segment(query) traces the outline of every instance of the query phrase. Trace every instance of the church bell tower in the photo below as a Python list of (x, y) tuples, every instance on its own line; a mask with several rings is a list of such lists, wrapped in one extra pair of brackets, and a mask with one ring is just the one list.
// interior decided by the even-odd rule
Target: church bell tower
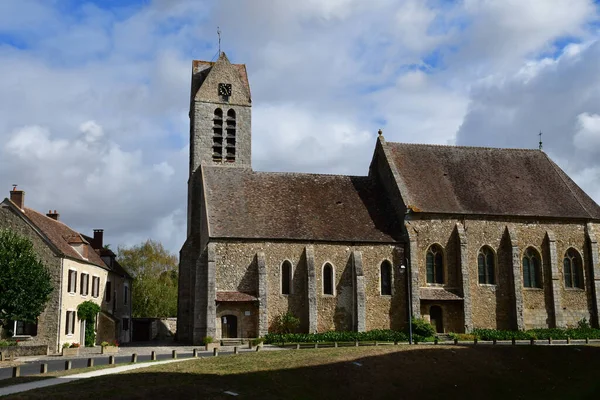
[(251, 167), (251, 100), (250, 89), (245, 64), (231, 64), (224, 52), (220, 54), (217, 62), (193, 61), (192, 74), (190, 108), (190, 180), (200, 165), (212, 165), (246, 167)]

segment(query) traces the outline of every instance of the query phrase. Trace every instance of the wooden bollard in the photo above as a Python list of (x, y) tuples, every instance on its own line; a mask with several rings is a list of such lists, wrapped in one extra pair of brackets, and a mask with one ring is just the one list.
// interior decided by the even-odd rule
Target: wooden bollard
[(476, 344), (477, 346), (478, 341), (477, 337), (476, 339), (475, 337), (473, 341), (475, 346)]
[(493, 339), (493, 345), (497, 345), (497, 339)]
[(40, 366), (40, 374), (46, 374), (48, 371), (48, 364), (46, 363), (42, 363)]
[(238, 346), (235, 346), (234, 349), (234, 354), (238, 354), (239, 353), (239, 349)]
[(5, 356), (3, 352), (0, 352), (0, 361), (5, 361)]
[(394, 345), (398, 345), (398, 341), (394, 341)]
[(172, 353), (172, 357), (173, 359), (177, 359), (177, 350), (173, 350)]
[(512, 341), (512, 345), (516, 345), (516, 340), (513, 336)]
[(359, 341), (355, 341), (355, 347), (359, 347)]
[(213, 351), (213, 356), (216, 356), (214, 357), (218, 356), (219, 351), (218, 348), (214, 348)]
[(296, 345), (296, 350), (299, 350), (300, 349), (300, 345), (298, 342)]
[(94, 360), (93, 358), (89, 358), (87, 362), (87, 367), (93, 367), (94, 365)]
[(456, 337), (454, 340), (454, 344), (457, 345), (458, 345), (458, 340)]
[(65, 370), (71, 370), (72, 366), (72, 362), (71, 360), (67, 360), (66, 362), (65, 360)]
[(337, 348), (338, 346), (338, 342), (334, 342), (334, 347)]
[(589, 339), (587, 336), (585, 339), (585, 343), (588, 344), (589, 344)]
[(318, 344), (316, 341), (314, 344), (314, 348), (317, 349), (318, 349)]
[(567, 344), (571, 344), (571, 338), (567, 336)]
[(157, 352), (153, 351), (151, 353), (151, 361), (156, 361), (157, 359), (156, 353)]
[(131, 363), (137, 363), (137, 354), (135, 353), (134, 352), (131, 356)]
[(439, 343), (439, 339), (436, 337), (434, 340), (434, 344), (437, 345)]
[(260, 351), (262, 346), (256, 346), (256, 352), (259, 352)]
[(13, 378), (20, 377), (20, 366), (14, 366), (12, 372), (12, 376)]
[(534, 345), (535, 344), (535, 340), (536, 339), (532, 338), (530, 340), (530, 345)]
[(115, 357), (111, 355), (110, 357), (109, 355), (109, 365), (114, 365), (115, 363)]
[(552, 339), (550, 336), (548, 339), (548, 344), (551, 345), (552, 343)]
[[(198, 356), (198, 351), (197, 349), (193, 349), (193, 358), (197, 358)], [(237, 350), (237, 347), (236, 348)]]

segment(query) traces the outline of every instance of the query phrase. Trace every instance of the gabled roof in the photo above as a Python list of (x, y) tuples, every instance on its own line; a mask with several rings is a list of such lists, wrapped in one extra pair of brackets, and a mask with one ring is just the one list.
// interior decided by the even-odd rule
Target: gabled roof
[[(57, 251), (59, 255), (80, 261), (97, 265), (101, 267), (106, 268), (104, 263), (100, 257), (92, 248), (86, 240), (82, 238), (80, 234), (73, 230), (62, 222), (55, 220), (30, 208), (25, 208), (21, 210), (13, 203), (9, 199), (5, 199), (5, 202), (12, 205), (14, 210), (22, 215), (26, 221), (27, 221), (43, 235)], [(86, 259), (68, 243), (77, 243), (87, 247), (88, 258)]]
[(600, 207), (580, 188), (541, 150), (489, 148), (391, 143), (384, 143), (384, 151), (397, 172), (396, 180), (405, 204), (414, 212), (468, 214), (511, 216), (558, 217), (565, 218), (600, 219)]
[(332, 175), (255, 172), (249, 169), (214, 166), (202, 166), (202, 174), (210, 237), (217, 238), (280, 239), (318, 241), (395, 242), (400, 235), (400, 227), (382, 189), (370, 178)]
[(249, 99), (251, 98), (251, 93), (245, 64), (231, 64), (224, 52), (222, 52), (216, 62), (199, 60), (193, 60), (192, 65), (192, 79), (191, 100), (194, 99), (199, 89), (217, 63), (231, 66), (236, 71)]

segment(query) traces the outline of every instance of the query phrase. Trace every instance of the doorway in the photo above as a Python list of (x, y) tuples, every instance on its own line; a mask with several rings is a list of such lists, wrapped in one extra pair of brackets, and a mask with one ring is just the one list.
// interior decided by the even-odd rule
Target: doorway
[(442, 333), (444, 332), (442, 310), (440, 306), (432, 306), (430, 309), (430, 321), (437, 333)]
[(237, 317), (233, 315), (226, 315), (221, 317), (221, 332), (222, 338), (237, 338)]

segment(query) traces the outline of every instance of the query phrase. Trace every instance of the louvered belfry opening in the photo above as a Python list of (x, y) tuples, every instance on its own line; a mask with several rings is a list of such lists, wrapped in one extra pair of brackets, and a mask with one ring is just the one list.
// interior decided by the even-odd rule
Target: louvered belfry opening
[(223, 158), (223, 113), (222, 109), (218, 108), (214, 110), (213, 125), (213, 161), (221, 162)]
[(226, 162), (234, 162), (236, 157), (236, 113), (234, 109), (229, 109), (227, 113), (226, 126)]

